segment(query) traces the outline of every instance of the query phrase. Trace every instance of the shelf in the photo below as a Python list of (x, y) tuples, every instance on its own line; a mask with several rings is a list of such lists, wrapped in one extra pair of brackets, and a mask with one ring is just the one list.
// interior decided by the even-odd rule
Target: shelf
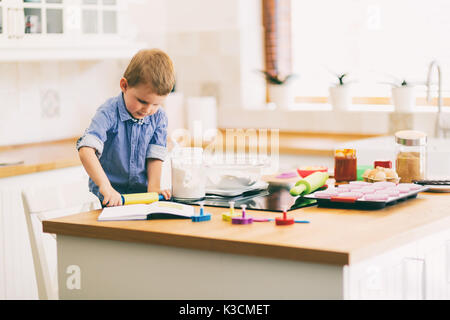
[(130, 59), (137, 51), (146, 47), (145, 43), (128, 42), (112, 43), (95, 43), (93, 42), (85, 43), (54, 41), (50, 43), (47, 38), (47, 42), (29, 41), (24, 41), (20, 40), (14, 41), (10, 41), (6, 44), (0, 43), (0, 62), (22, 62), (70, 60), (92, 60), (115, 59)]

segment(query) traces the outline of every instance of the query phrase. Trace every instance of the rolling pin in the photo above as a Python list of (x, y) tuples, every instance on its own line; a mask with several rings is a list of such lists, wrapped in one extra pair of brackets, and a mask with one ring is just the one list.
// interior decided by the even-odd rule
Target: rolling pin
[(159, 194), (156, 192), (149, 192), (147, 193), (141, 193), (127, 194), (123, 194), (121, 195), (122, 199), (122, 204), (124, 205), (137, 204), (149, 204), (160, 200), (164, 200), (164, 196)]
[(325, 184), (329, 176), (327, 172), (315, 172), (305, 178), (298, 181), (295, 186), (290, 189), (290, 194), (293, 196), (305, 195), (313, 192)]

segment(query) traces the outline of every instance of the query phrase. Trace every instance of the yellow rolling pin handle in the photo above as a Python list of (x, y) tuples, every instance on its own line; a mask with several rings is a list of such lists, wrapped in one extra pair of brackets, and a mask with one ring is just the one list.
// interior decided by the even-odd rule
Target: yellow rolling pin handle
[(164, 200), (164, 196), (159, 194), (156, 192), (150, 192), (146, 193), (142, 193), (126, 194), (122, 194), (122, 205), (141, 204), (149, 204), (160, 200)]

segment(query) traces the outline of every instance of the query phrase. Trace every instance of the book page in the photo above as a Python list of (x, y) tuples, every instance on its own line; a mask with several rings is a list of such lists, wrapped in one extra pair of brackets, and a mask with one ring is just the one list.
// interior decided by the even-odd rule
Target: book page
[(110, 207), (105, 207), (102, 211), (98, 218), (99, 221), (108, 220), (146, 220), (148, 211), (148, 206), (144, 204), (135, 204), (133, 205), (120, 206)]
[(178, 203), (176, 203), (168, 201), (158, 201), (148, 205), (148, 214), (163, 213), (165, 213), (177, 215), (181, 216), (190, 217), (195, 214), (194, 213), (194, 208), (191, 206)]
[(148, 214), (158, 216), (167, 214), (168, 216), (173, 215), (183, 217), (191, 217), (194, 213), (194, 209), (192, 206), (166, 201), (158, 201), (151, 204), (137, 204), (112, 207), (105, 207), (99, 216), (98, 221), (130, 220), (146, 220)]

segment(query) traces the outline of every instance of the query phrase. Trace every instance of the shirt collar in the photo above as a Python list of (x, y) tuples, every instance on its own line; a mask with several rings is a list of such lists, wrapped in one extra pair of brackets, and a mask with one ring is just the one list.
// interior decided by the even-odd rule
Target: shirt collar
[(142, 119), (136, 119), (131, 116), (126, 108), (124, 99), (122, 91), (118, 98), (118, 108), (120, 119), (120, 120), (124, 122), (130, 120), (134, 122), (140, 124), (144, 124), (142, 123), (148, 124), (150, 119), (149, 120), (149, 116), (147, 116)]

